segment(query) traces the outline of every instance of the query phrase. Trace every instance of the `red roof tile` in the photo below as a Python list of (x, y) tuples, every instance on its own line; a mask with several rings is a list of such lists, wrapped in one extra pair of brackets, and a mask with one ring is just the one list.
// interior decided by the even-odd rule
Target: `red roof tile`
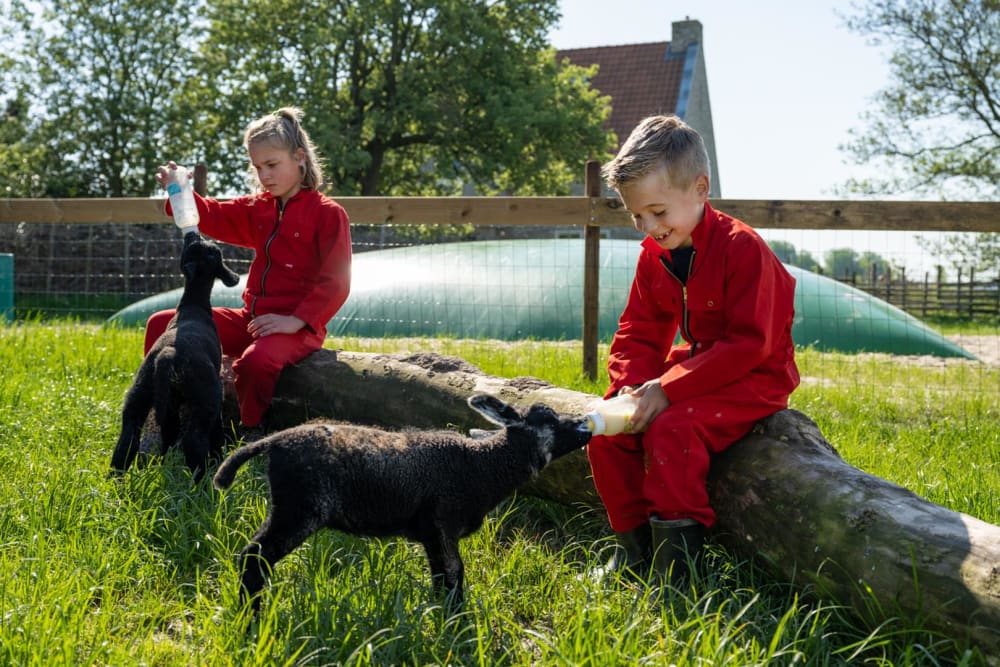
[(620, 146), (640, 120), (650, 115), (675, 113), (682, 77), (684, 62), (683, 53), (668, 55), (669, 41), (641, 44), (595, 47), (561, 50), (556, 53), (560, 62), (566, 58), (573, 64), (581, 66), (599, 65), (599, 70), (591, 82), (593, 87), (612, 98), (612, 110), (608, 125), (617, 135)]

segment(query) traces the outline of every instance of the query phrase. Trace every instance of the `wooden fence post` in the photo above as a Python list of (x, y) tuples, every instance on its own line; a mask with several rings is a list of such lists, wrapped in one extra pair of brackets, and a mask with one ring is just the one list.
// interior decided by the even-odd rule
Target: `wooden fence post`
[(926, 319), (928, 310), (928, 302), (930, 285), (929, 282), (929, 272), (925, 271), (924, 278), (924, 283), (922, 305), (921, 311), (922, 315), (922, 319)]
[(599, 309), (599, 276), (600, 226), (595, 224), (595, 208), (601, 193), (600, 168), (598, 161), (590, 160), (586, 162), (585, 183), (585, 191), (590, 200), (590, 215), (584, 230), (585, 249), (584, 266), (583, 325), (582, 337), (583, 347), (583, 372), (591, 381), (597, 378), (597, 360)]
[(900, 269), (901, 285), (901, 308), (905, 311), (907, 308), (907, 297), (908, 285), (906, 273), (906, 268), (905, 266)]
[(969, 305), (968, 310), (968, 315), (970, 319), (975, 318), (975, 267), (969, 269), (970, 271), (968, 293), (968, 301)]
[(962, 275), (963, 271), (960, 266), (957, 271), (957, 279), (955, 297), (955, 309), (956, 315), (960, 317), (962, 312)]

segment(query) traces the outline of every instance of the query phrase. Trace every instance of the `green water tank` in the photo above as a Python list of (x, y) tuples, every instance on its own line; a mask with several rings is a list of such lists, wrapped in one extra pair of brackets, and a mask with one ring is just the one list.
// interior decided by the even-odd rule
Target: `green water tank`
[[(407, 247), (354, 254), (351, 296), (327, 327), (330, 334), (369, 337), (427, 336), (432, 337), (561, 340), (582, 338), (584, 240), (580, 239), (547, 239), (468, 242)], [(854, 288), (796, 267), (788, 267), (797, 280), (793, 334), (797, 344), (827, 351), (870, 352), (976, 358), (904, 311)], [(600, 244), (599, 337), (604, 342), (611, 340), (630, 287), (639, 250), (638, 242), (631, 240), (602, 240)], [(110, 317), (109, 322), (129, 325), (144, 322), (151, 312), (177, 306), (180, 288), (139, 301)], [(230, 289), (217, 283), (213, 293), (213, 304), (239, 306), (244, 281)]]
[(0, 317), (4, 317), (8, 320), (13, 320), (14, 316), (14, 255), (7, 253), (0, 253)]

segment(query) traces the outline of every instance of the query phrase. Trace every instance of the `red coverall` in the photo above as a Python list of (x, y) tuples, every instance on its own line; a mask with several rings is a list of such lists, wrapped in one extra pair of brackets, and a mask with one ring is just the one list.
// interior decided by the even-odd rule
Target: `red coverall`
[[(270, 404), (281, 370), (321, 347), (327, 333), (327, 323), (347, 299), (350, 287), (351, 243), (348, 216), (342, 207), (333, 200), (314, 190), (303, 189), (290, 198), (283, 207), (268, 193), (244, 196), (227, 201), (196, 197), (200, 217), (199, 230), (206, 235), (227, 243), (256, 250), (243, 293), (244, 308), (213, 308), (213, 317), (219, 333), (223, 354), (236, 358), (233, 367), (242, 423), (246, 426), (258, 426)], [(271, 313), (296, 316), (307, 324), (295, 334), (278, 334), (254, 338), (246, 331), (249, 321), (256, 316)], [(146, 324), (144, 352), (147, 352), (166, 327), (175, 310), (166, 310), (152, 314)]]
[[(711, 457), (746, 434), (755, 422), (787, 406), (787, 398), (799, 383), (791, 332), (794, 314), (794, 280), (759, 235), (743, 222), (714, 210), (706, 203), (703, 219), (692, 232), (694, 250), (686, 286), (666, 267), (671, 255), (650, 238), (644, 239), (629, 297), (610, 348), (608, 367), (611, 384), (606, 396), (614, 396), (622, 387), (639, 385), (657, 376), (670, 405), (652, 421), (645, 433), (593, 437), (587, 449), (595, 485), (606, 508), (614, 532), (632, 531), (654, 515), (663, 520), (692, 518), (709, 527), (716, 521), (705, 486)], [(683, 340), (673, 346), (679, 328)]]

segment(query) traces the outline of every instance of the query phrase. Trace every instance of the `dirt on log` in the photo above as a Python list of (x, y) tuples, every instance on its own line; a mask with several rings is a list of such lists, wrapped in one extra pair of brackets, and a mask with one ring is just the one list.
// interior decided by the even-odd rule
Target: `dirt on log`
[[(899, 486), (854, 468), (843, 460), (807, 416), (789, 408), (761, 421), (753, 431), (713, 460), (708, 489), (718, 516), (711, 538), (737, 555), (757, 559), (784, 581), (792, 581), (851, 607), (872, 625), (894, 618), (939, 631), (963, 644), (966, 639), (989, 656), (1000, 656), (1000, 527), (940, 507)], [(493, 428), (464, 402), (472, 393), (490, 393), (518, 406), (540, 401), (561, 412), (581, 412), (596, 396), (557, 387), (531, 377), (502, 378), (488, 375), (461, 359), (434, 354), (392, 355), (321, 350), (283, 371), (268, 416), (271, 428), (282, 428), (318, 417), (393, 428)], [(584, 450), (554, 461), (522, 492), (571, 505), (600, 506)], [(230, 374), (224, 371), (226, 419), (236, 420), (238, 416)]]

